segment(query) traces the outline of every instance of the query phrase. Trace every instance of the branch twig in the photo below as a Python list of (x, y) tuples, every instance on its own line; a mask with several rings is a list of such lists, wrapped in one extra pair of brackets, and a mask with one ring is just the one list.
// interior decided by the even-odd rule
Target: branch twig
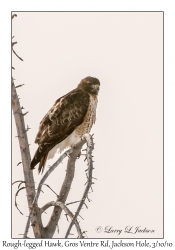
[(18, 205), (16, 201), (16, 197), (17, 197), (19, 192), (23, 189), (25, 189), (25, 187), (20, 187), (22, 188), (19, 188), (15, 195), (15, 205), (19, 212), (23, 215), (23, 214), (18, 207)]
[(16, 181), (12, 183), (12, 185), (19, 182), (21, 183), (25, 183), (25, 181), (21, 180), (17, 181)]
[(58, 194), (47, 184), (42, 184), (46, 186), (58, 197)]
[(24, 60), (13, 50), (15, 49), (12, 49), (13, 53), (22, 61)]
[(72, 204), (77, 203), (82, 201), (80, 200), (78, 201), (67, 203), (66, 202), (66, 206)]
[(17, 14), (13, 14), (12, 16), (12, 20), (14, 17), (17, 17)]
[(24, 85), (26, 84), (20, 84), (22, 85), (18, 85), (14, 88), (18, 88), (23, 86)]

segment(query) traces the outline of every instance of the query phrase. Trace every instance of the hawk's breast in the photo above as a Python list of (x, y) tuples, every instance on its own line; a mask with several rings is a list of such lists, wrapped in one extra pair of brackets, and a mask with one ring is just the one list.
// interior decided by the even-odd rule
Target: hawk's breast
[(78, 126), (68, 137), (58, 144), (53, 148), (49, 151), (48, 158), (49, 159), (54, 157), (55, 153), (61, 153), (63, 150), (76, 144), (85, 133), (89, 133), (92, 127), (95, 122), (96, 118), (96, 111), (97, 103), (98, 101), (97, 96), (91, 96), (90, 94), (90, 101), (88, 109), (84, 119), (83, 123)]

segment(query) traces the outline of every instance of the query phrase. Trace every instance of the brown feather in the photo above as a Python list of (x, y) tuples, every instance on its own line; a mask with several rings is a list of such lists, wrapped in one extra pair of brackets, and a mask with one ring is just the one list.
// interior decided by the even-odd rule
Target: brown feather
[(43, 173), (45, 166), (48, 154), (47, 152), (40, 160), (39, 166), (38, 169), (38, 175), (42, 170), (42, 174)]

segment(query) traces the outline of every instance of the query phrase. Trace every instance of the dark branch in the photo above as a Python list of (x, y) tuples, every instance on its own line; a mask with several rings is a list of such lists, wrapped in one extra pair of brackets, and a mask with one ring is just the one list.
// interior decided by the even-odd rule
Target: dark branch
[(27, 111), (26, 113), (22, 113), (23, 117), (24, 116), (30, 112)]
[(24, 85), (26, 84), (20, 84), (22, 85), (18, 85), (14, 88), (18, 88), (23, 86)]
[(12, 49), (13, 53), (22, 61), (24, 60), (19, 56), (18, 55), (14, 50), (15, 49)]
[(25, 183), (25, 181), (21, 180), (17, 181), (16, 181), (12, 183), (12, 185), (19, 182), (21, 183)]
[(57, 193), (47, 184), (42, 184), (48, 187), (57, 197), (59, 197)]
[(12, 42), (12, 47), (18, 43), (16, 42)]
[(76, 203), (81, 201), (82, 200), (78, 201), (72, 202), (66, 204), (66, 206), (72, 204)]
[(18, 205), (16, 201), (16, 197), (17, 197), (19, 192), (23, 189), (25, 189), (25, 187), (23, 187), (19, 189), (18, 190), (15, 195), (15, 205), (19, 212), (23, 215), (23, 214), (18, 207)]
[(17, 17), (17, 14), (13, 14), (12, 16), (12, 20), (14, 17)]

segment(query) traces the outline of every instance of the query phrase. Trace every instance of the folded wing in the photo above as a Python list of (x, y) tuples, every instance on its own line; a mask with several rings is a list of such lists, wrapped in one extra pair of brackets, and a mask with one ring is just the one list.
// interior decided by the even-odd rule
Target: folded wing
[(75, 89), (66, 95), (58, 99), (49, 111), (44, 117), (41, 122), (39, 128), (35, 141), (39, 145), (32, 160), (30, 166), (32, 170), (40, 162), (38, 170), (39, 172), (43, 169), (46, 162), (49, 151), (56, 145), (62, 141), (70, 135), (76, 128), (78, 126), (83, 123), (86, 114), (89, 106), (90, 99), (89, 94), (79, 89)]

